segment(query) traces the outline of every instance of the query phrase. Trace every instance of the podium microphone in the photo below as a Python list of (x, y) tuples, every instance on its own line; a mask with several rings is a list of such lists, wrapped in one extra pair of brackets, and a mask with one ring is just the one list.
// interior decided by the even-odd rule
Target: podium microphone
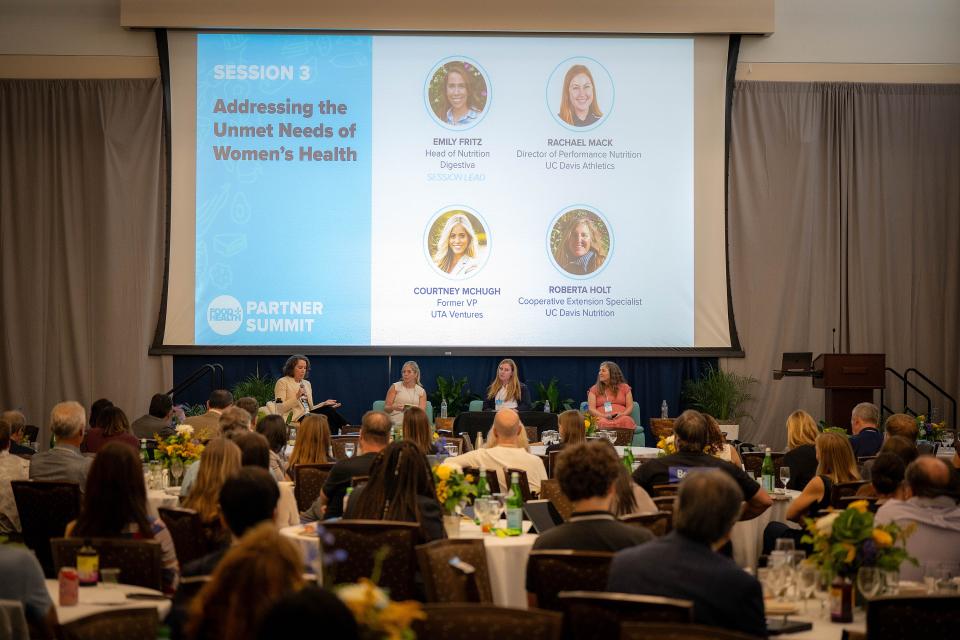
[(832, 344), (833, 354), (836, 354), (836, 330), (835, 326), (832, 330)]

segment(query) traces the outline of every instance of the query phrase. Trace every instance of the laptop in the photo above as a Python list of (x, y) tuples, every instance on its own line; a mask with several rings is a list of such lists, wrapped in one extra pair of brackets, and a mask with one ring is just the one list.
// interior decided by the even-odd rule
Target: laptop
[(538, 499), (525, 502), (523, 506), (524, 511), (531, 522), (536, 533), (541, 534), (563, 522), (562, 518), (550, 501), (546, 499)]
[(781, 371), (808, 371), (812, 369), (812, 362), (813, 356), (812, 352), (784, 352), (782, 355)]

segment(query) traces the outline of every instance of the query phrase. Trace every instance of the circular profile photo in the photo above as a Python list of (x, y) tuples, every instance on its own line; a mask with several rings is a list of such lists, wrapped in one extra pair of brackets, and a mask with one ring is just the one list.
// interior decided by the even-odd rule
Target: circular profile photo
[(547, 106), (554, 118), (566, 128), (577, 131), (589, 130), (597, 127), (608, 117), (613, 108), (614, 96), (614, 88), (612, 77), (600, 63), (590, 58), (579, 57), (569, 59), (560, 63), (551, 75), (547, 89)]
[(476, 62), (463, 58), (451, 58), (439, 63), (428, 75), (425, 96), (428, 109), (432, 115), (441, 125), (454, 130), (463, 130), (471, 128), (481, 121), (489, 109), (491, 94), (486, 75)]
[(610, 260), (613, 243), (610, 227), (598, 212), (579, 205), (565, 210), (558, 215), (551, 226), (548, 237), (548, 250), (556, 266), (566, 275), (582, 278), (591, 277), (602, 270)]
[(471, 209), (459, 205), (444, 208), (432, 218), (425, 235), (425, 248), (428, 259), (435, 270), (446, 277), (453, 279), (467, 279), (477, 274), (484, 266), (489, 256), (490, 240), (487, 226), (480, 216)]

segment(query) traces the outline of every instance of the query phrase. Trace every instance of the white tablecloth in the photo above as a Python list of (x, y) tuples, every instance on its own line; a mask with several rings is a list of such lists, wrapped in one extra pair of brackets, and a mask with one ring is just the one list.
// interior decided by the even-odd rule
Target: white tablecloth
[(786, 522), (786, 514), (788, 506), (796, 496), (800, 495), (799, 491), (789, 490), (786, 495), (787, 499), (782, 495), (775, 495), (773, 505), (761, 515), (751, 520), (737, 522), (731, 533), (734, 558), (738, 565), (745, 568), (756, 569), (759, 556), (762, 550), (763, 536), (764, 529), (771, 521)]
[(101, 583), (94, 587), (80, 587), (79, 592), (79, 605), (62, 607), (59, 604), (59, 585), (57, 579), (46, 579), (46, 587), (55, 606), (59, 624), (66, 624), (101, 612), (119, 609), (134, 609), (156, 607), (161, 622), (171, 610), (171, 602), (168, 598), (139, 600), (125, 598), (126, 594), (141, 593), (162, 596), (161, 592), (146, 588), (122, 584), (107, 586)]
[[(519, 608), (527, 608), (525, 583), (527, 558), (537, 537), (535, 533), (518, 536), (498, 537), (490, 534), (484, 535), (476, 525), (464, 519), (461, 526), (461, 538), (483, 538), (495, 605)], [(319, 573), (318, 563), (319, 545), (316, 535), (302, 533), (305, 527), (297, 525), (281, 529), (281, 534), (295, 543), (304, 559), (307, 568)], [(524, 530), (530, 530), (530, 522), (524, 521)]]
[[(865, 614), (862, 609), (854, 609), (854, 621), (850, 623), (834, 623), (830, 620), (829, 609), (825, 601), (816, 597), (808, 601), (806, 611), (802, 602), (798, 603), (798, 612), (789, 616), (789, 620), (808, 622), (812, 623), (813, 628), (807, 631), (780, 636), (792, 640), (841, 640), (844, 630), (854, 631), (862, 633), (866, 632)], [(771, 620), (778, 616), (767, 616)]]

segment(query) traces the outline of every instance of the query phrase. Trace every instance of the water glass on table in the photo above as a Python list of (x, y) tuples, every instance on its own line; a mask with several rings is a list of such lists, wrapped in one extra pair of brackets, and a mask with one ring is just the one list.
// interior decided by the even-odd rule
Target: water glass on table
[(869, 600), (875, 597), (880, 591), (882, 587), (882, 579), (880, 571), (878, 567), (860, 567), (857, 574), (857, 587), (865, 598)]
[(779, 477), (783, 485), (783, 488), (777, 490), (777, 493), (785, 494), (787, 486), (789, 482), (791, 473), (790, 467), (786, 466), (782, 466), (779, 470)]

